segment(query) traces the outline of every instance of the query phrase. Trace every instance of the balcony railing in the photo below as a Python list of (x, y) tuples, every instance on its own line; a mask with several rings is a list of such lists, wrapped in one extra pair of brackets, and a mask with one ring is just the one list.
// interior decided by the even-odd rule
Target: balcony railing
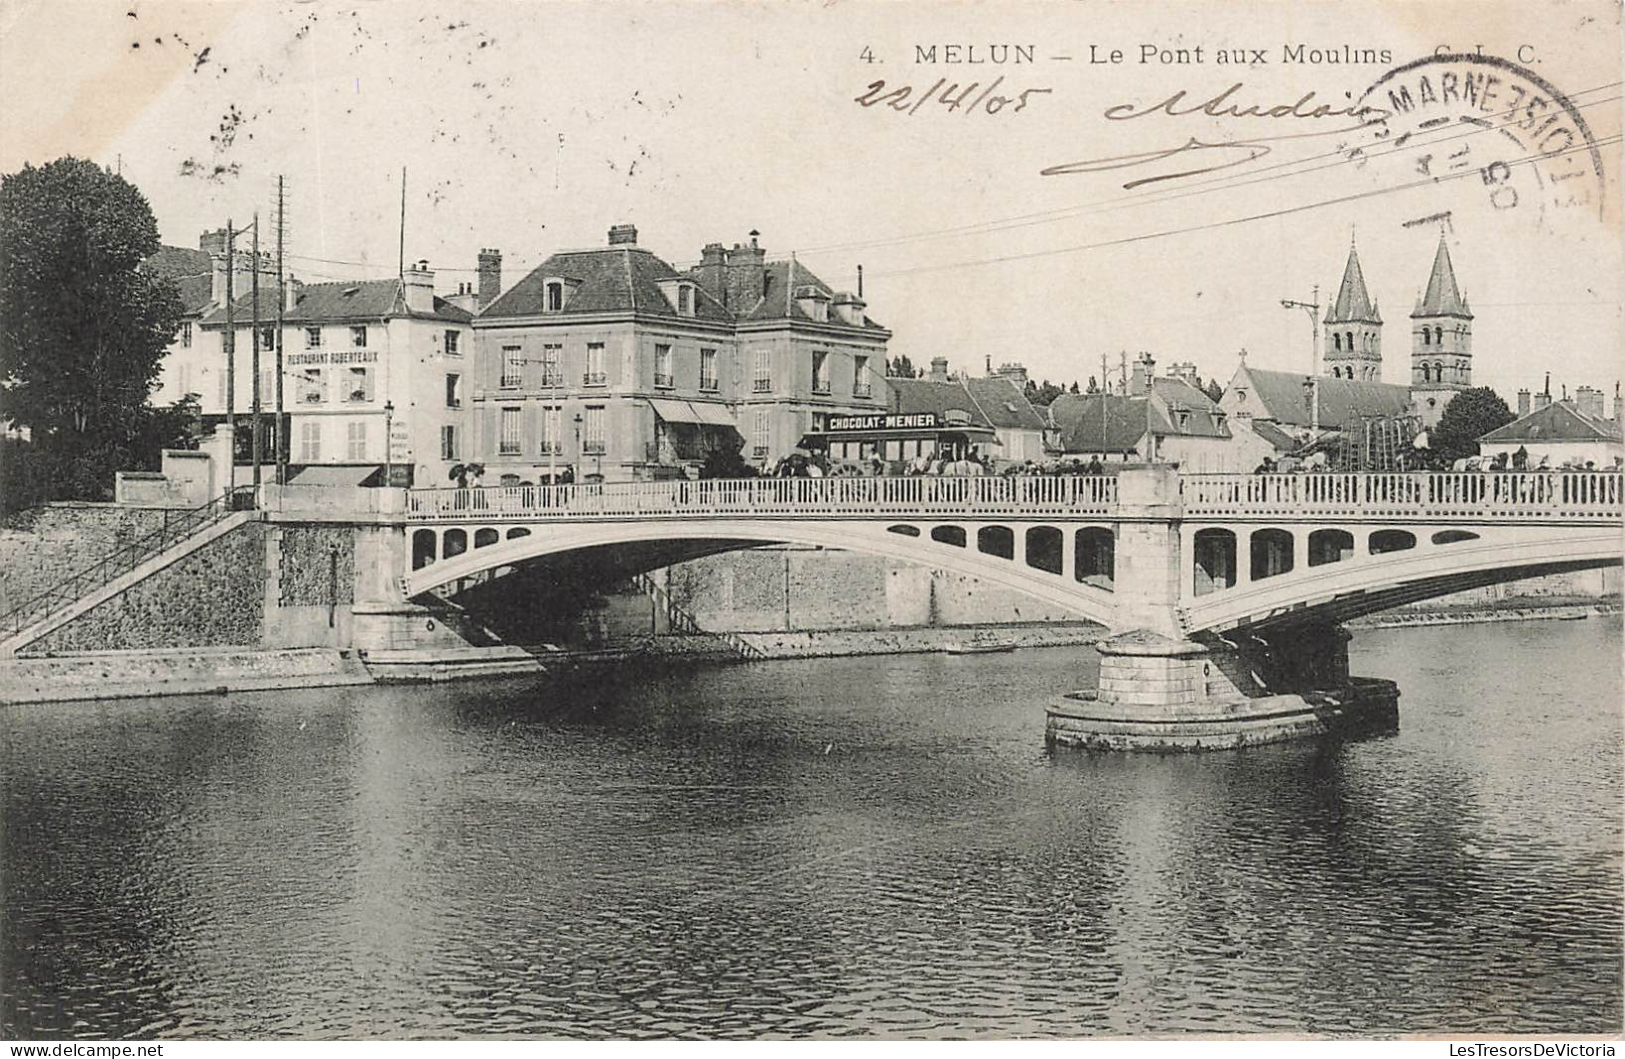
[(720, 387), (718, 378), (702, 376), (699, 381), (699, 388), (701, 392), (713, 393), (718, 391)]
[(563, 371), (555, 367), (543, 369), (541, 384), (544, 388), (556, 388), (563, 385)]
[(1454, 520), (1479, 517), (1526, 520), (1620, 519), (1622, 507), (1622, 475), (1616, 472), (1541, 471), (1519, 472), (1308, 473), (1252, 475), (1193, 474), (1180, 476), (1184, 516), (1240, 516), (1244, 517), (1315, 516), (1379, 520), (1392, 518)]
[(517, 375), (505, 375), (500, 376), (499, 383), (499, 388), (504, 389), (518, 389), (521, 385), (521, 377)]
[(600, 371), (598, 372), (586, 372), (583, 376), (583, 385), (594, 386), (605, 385), (607, 382), (607, 373)]
[(654, 386), (658, 388), (671, 388), (675, 386), (673, 374), (656, 372), (653, 377)]
[(752, 391), (755, 393), (766, 393), (771, 392), (772, 386), (770, 379), (762, 378), (755, 378), (752, 384)]
[(1117, 478), (1098, 476), (967, 477), (875, 477), (781, 478), (623, 483), (604, 485), (508, 486), (491, 488), (412, 490), (408, 495), (408, 518), (415, 521), (469, 517), (571, 519), (701, 518), (718, 516), (767, 515), (777, 518), (828, 518), (832, 516), (959, 517), (1022, 515), (1106, 515), (1116, 508)]
[(832, 391), (831, 383), (827, 379), (822, 380), (814, 378), (811, 390), (814, 395), (829, 395)]
[(872, 385), (868, 383), (855, 383), (853, 389), (853, 394), (854, 398), (865, 399), (872, 397)]

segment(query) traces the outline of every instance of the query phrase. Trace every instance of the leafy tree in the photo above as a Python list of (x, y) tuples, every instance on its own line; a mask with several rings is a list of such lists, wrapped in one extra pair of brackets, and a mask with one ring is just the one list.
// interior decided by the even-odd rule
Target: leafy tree
[(1478, 453), (1477, 438), (1517, 418), (1504, 400), (1489, 387), (1477, 387), (1459, 392), (1449, 401), (1439, 421), (1429, 434), (1429, 448), (1437, 460), (1447, 462)]
[(1075, 379), (1070, 385), (1068, 392), (1075, 395), (1080, 393), (1079, 385)]
[(161, 359), (178, 326), (182, 304), (172, 282), (139, 270), (140, 262), (160, 248), (156, 223), (144, 196), (124, 179), (84, 159), (64, 158), (38, 168), (30, 166), (0, 179), (0, 236), (6, 251), (0, 266), (0, 415), (30, 430), (32, 442), (43, 451), (69, 451), (130, 442), (136, 436)]
[(1088, 378), (1087, 384), (1085, 392), (1089, 394), (1096, 394), (1100, 392), (1099, 385), (1097, 378), (1091, 374)]
[(916, 369), (906, 354), (899, 354), (898, 356), (888, 359), (886, 366), (886, 377), (911, 379), (922, 377), (924, 373), (923, 369)]
[(1216, 379), (1210, 379), (1201, 388), (1206, 395), (1215, 403), (1219, 402), (1223, 394), (1224, 390)]
[(148, 398), (166, 348), (176, 332), (182, 309), (173, 282), (138, 269), (141, 261), (159, 249), (157, 225), (145, 198), (127, 181), (92, 162), (69, 157), (0, 177), (0, 414), (14, 426), (28, 430), (28, 441), (8, 447), (8, 482), (3, 503), (10, 509), (43, 500), (74, 498), (101, 499), (110, 496), (114, 470), (157, 466), (158, 450), (179, 440), (178, 426), (195, 418), (195, 407), (150, 408)]

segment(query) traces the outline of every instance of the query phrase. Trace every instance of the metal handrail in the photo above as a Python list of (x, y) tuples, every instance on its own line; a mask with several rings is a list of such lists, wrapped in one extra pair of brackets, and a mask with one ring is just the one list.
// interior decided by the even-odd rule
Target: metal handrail
[(13, 637), (37, 618), (48, 615), (122, 575), (152, 556), (239, 510), (251, 510), (253, 506), (253, 486), (239, 486), (198, 507), (175, 514), (165, 509), (161, 528), (115, 549), (96, 561), (0, 615), (0, 627)]

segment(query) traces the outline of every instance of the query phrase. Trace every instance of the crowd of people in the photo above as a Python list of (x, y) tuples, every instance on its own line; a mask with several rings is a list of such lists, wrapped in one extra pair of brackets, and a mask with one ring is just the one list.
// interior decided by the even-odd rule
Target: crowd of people
[(887, 461), (875, 455), (863, 460), (831, 460), (822, 452), (794, 452), (777, 461), (766, 476), (775, 477), (985, 476), (1094, 475), (1110, 473), (1097, 455), (1085, 461), (1076, 457), (1064, 457), (1045, 461), (999, 462), (975, 450), (959, 454), (923, 454), (912, 459)]

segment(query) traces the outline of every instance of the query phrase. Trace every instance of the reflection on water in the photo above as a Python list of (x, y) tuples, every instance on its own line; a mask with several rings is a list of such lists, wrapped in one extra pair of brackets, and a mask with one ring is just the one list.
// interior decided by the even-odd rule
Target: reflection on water
[(1354, 669), (1399, 680), (1404, 697), (1397, 736), (1170, 758), (1044, 752), (1042, 704), (1052, 691), (1093, 681), (1093, 654), (1073, 648), (966, 657), (919, 656), (786, 662), (565, 684), (359, 689), (6, 709), (0, 716), (4, 927), (0, 1032), (8, 1036), (591, 1036), (1090, 1035), (1186, 1032), (1416, 1033), (1440, 1030), (1617, 1031), (1621, 1026), (1620, 623), (1616, 620), (1359, 632)]

